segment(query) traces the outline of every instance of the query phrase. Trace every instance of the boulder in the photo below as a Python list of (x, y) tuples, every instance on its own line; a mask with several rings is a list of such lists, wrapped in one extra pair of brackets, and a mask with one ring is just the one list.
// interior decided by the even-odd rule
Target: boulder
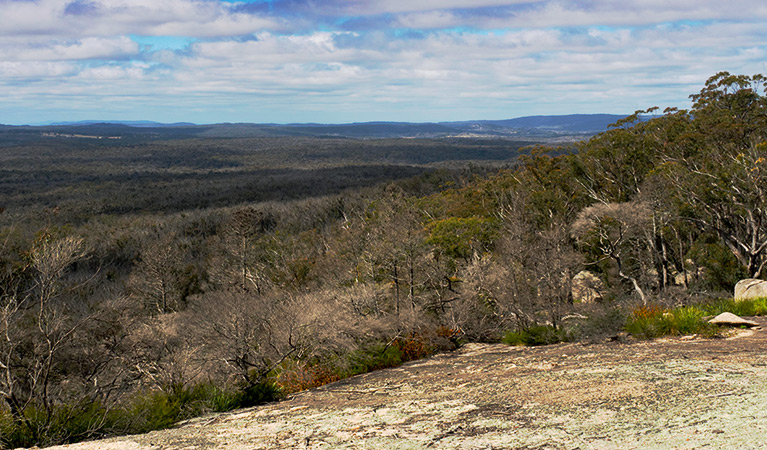
[(716, 325), (731, 326), (740, 326), (755, 327), (759, 325), (757, 322), (751, 321), (740, 317), (732, 313), (728, 312), (724, 312), (710, 320), (708, 322)]
[(740, 300), (751, 299), (763, 297), (767, 297), (767, 281), (756, 279), (745, 279), (738, 282), (735, 287), (734, 294), (734, 300)]
[(581, 271), (573, 277), (571, 290), (573, 299), (574, 302), (591, 303), (601, 300), (604, 287), (602, 280), (596, 275), (589, 271)]

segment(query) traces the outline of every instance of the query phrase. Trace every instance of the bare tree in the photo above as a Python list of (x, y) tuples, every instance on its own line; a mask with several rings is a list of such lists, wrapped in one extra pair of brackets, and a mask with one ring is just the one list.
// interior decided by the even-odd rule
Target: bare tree
[(470, 337), (484, 339), (502, 330), (515, 327), (524, 329), (542, 322), (547, 322), (555, 327), (559, 327), (561, 319), (572, 303), (571, 296), (572, 278), (582, 265), (581, 259), (574, 250), (566, 228), (553, 222), (542, 229), (537, 229), (525, 211), (526, 198), (523, 193), (510, 192), (498, 212), (502, 224), (502, 235), (496, 244), (495, 252), (482, 255), (476, 255), (461, 275), (464, 280), (462, 300), (453, 307), (456, 313), (462, 310), (473, 323), (460, 325)]
[[(8, 407), (14, 420), (28, 429), (35, 438), (42, 436), (53, 418), (57, 385), (55, 381), (61, 370), (61, 356), (66, 347), (70, 345), (75, 334), (89, 317), (73, 317), (68, 313), (66, 304), (61, 297), (68, 291), (63, 279), (71, 265), (86, 255), (83, 238), (66, 237), (58, 239), (43, 238), (32, 250), (30, 256), (31, 286), (25, 287), (19, 282), (11, 290), (3, 291), (0, 306), (0, 395)], [(25, 413), (31, 406), (43, 413), (43, 419), (33, 423)]]
[(640, 202), (596, 204), (582, 210), (572, 227), (573, 234), (584, 248), (591, 248), (601, 257), (594, 264), (604, 260), (609, 260), (614, 264), (616, 272), (620, 279), (630, 284), (643, 303), (647, 303), (646, 284), (643, 279), (650, 271), (652, 264), (652, 255), (650, 251), (654, 237), (652, 233), (653, 213), (647, 204)]
[(181, 266), (185, 260), (185, 256), (179, 241), (171, 235), (163, 235), (147, 241), (136, 264), (130, 279), (130, 283), (136, 295), (140, 297), (145, 307), (158, 313), (166, 313), (180, 310), (182, 305)]
[(231, 291), (212, 293), (195, 298), (189, 313), (194, 332), (194, 340), (199, 344), (209, 367), (223, 367), (247, 387), (264, 382), (273, 370), (288, 360), (307, 360), (325, 353), (332, 353), (341, 348), (349, 349), (353, 340), (355, 323), (348, 304), (331, 292), (296, 295), (288, 291), (274, 292), (268, 295)]

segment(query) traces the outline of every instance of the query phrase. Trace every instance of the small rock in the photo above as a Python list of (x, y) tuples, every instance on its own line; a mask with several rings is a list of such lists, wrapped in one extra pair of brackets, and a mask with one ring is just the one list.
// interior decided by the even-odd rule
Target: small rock
[(755, 327), (759, 325), (758, 323), (740, 317), (732, 313), (728, 312), (725, 312), (709, 320), (708, 322), (716, 325), (733, 326), (742, 326)]
[(629, 333), (625, 332), (619, 332), (618, 334), (611, 336), (606, 340), (611, 341), (624, 341), (629, 339), (630, 337)]

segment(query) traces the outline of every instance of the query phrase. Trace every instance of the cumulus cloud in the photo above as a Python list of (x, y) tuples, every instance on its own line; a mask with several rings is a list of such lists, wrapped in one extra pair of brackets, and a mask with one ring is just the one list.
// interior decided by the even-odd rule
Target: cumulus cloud
[(0, 29), (0, 34), (10, 36), (24, 35), (29, 36), (74, 37), (128, 35), (132, 34), (153, 36), (172, 35), (207, 37), (232, 36), (272, 29), (280, 29), (284, 27), (282, 19), (240, 12), (229, 3), (201, 0), (41, 0), (34, 1), (17, 0), (0, 1), (0, 15), (3, 19), (3, 25)]
[[(151, 111), (161, 111), (162, 120), (249, 121), (450, 120), (575, 112), (628, 112), (650, 106), (685, 106), (687, 95), (698, 90), (707, 77), (720, 70), (750, 73), (762, 71), (767, 53), (767, 7), (740, 0), (728, 2), (702, 0), (613, 2), (608, 0), (561, 1), (449, 0), (346, 1), (286, 0), (239, 2), (201, 0), (0, 0), (0, 88), (10, 93), (0, 110), (0, 118), (38, 116), (67, 110), (130, 114), (128, 118), (151, 118)], [(161, 45), (164, 38), (174, 45)]]
[(17, 38), (0, 38), (0, 59), (7, 61), (59, 61), (71, 60), (80, 61), (96, 59), (106, 59), (119, 60), (129, 58), (139, 53), (139, 45), (128, 37), (118, 36), (119, 37), (101, 38), (93, 37), (70, 41), (60, 41), (56, 40), (43, 42), (26, 40)]

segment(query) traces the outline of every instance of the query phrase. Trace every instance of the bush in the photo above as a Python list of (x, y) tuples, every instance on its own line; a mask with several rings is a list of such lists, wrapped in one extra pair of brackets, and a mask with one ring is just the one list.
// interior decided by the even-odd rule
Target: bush
[(664, 328), (663, 315), (667, 311), (658, 305), (645, 305), (635, 309), (630, 316), (625, 326), (625, 330), (632, 335), (641, 338), (650, 339), (664, 335), (666, 331)]
[(717, 328), (702, 318), (708, 314), (701, 306), (688, 306), (672, 309), (666, 309), (656, 305), (647, 305), (634, 309), (626, 324), (625, 330), (637, 338), (650, 339), (668, 335), (702, 334), (712, 336), (716, 334)]
[(55, 406), (50, 416), (39, 406), (30, 406), (25, 411), (24, 422), (15, 421), (8, 410), (0, 411), (0, 448), (7, 448), (28, 447), (40, 445), (44, 446), (58, 444), (66, 444), (100, 436), (105, 430), (114, 426), (115, 415), (97, 402), (89, 401)]
[(294, 363), (287, 363), (277, 370), (276, 382), (280, 389), (288, 393), (313, 388), (356, 375), (381, 369), (399, 366), (405, 362), (423, 358), (435, 352), (435, 347), (431, 341), (417, 333), (413, 333), (406, 337), (399, 337), (387, 343), (379, 342), (369, 344), (342, 356), (337, 356), (334, 360), (314, 361), (308, 364)]
[(195, 417), (211, 411), (222, 412), (244, 407), (248, 407), (274, 400), (279, 397), (280, 392), (277, 386), (270, 382), (262, 382), (238, 389), (223, 389), (208, 383), (203, 383), (187, 387), (180, 384), (174, 384), (162, 390), (146, 392), (137, 396), (127, 408), (114, 412), (122, 418), (111, 431), (119, 433), (143, 433), (160, 429), (167, 428), (180, 421)]
[(507, 332), (502, 340), (505, 344), (519, 346), (530, 346), (547, 345), (569, 341), (571, 337), (563, 329), (545, 325), (536, 325), (525, 329)]
[(281, 396), (281, 391), (277, 385), (270, 381), (264, 381), (248, 386), (242, 390), (240, 394), (232, 399), (234, 407), (229, 409), (252, 406), (276, 400)]
[(727, 291), (731, 292), (738, 281), (749, 276), (745, 267), (740, 264), (732, 252), (722, 244), (717, 236), (705, 234), (691, 248), (690, 255), (696, 266), (704, 269), (704, 277), (694, 282), (692, 288), (697, 290), (712, 291)]
[(720, 299), (710, 303), (701, 306), (707, 315), (717, 315), (725, 312), (729, 312), (741, 316), (756, 316), (767, 315), (767, 298), (759, 298), (757, 299), (737, 300), (731, 299)]

